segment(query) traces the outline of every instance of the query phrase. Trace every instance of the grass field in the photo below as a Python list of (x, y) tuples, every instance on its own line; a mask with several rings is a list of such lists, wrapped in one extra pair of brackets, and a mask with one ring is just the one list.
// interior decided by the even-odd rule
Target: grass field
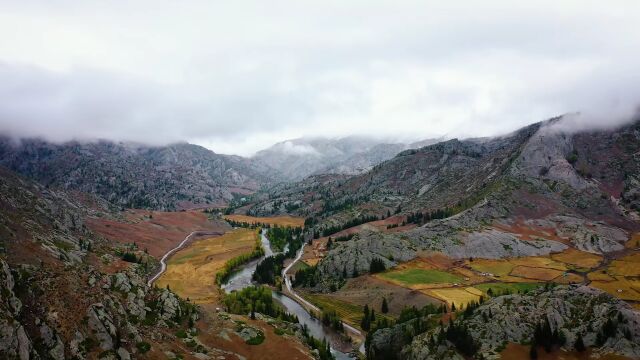
[(167, 270), (156, 282), (157, 286), (162, 287), (168, 286), (183, 298), (188, 298), (197, 303), (210, 303), (216, 301), (219, 291), (215, 283), (215, 274), (223, 268), (226, 261), (241, 254), (250, 253), (254, 248), (258, 235), (256, 230), (248, 229), (237, 229), (220, 236), (199, 240), (174, 254), (167, 263)]
[(549, 268), (534, 267), (526, 266), (515, 266), (510, 275), (527, 279), (546, 281), (550, 281), (559, 277), (563, 275), (563, 271), (558, 270)]
[(507, 260), (476, 259), (467, 263), (469, 266), (476, 271), (484, 273), (490, 273), (496, 275), (503, 276), (507, 276), (511, 272), (515, 265)]
[(640, 246), (640, 233), (634, 233), (631, 238), (625, 245), (625, 247), (630, 248), (639, 248)]
[(289, 216), (265, 217), (256, 217), (244, 215), (237, 215), (225, 215), (224, 218), (230, 220), (241, 222), (245, 222), (251, 224), (259, 223), (282, 226), (300, 227), (304, 227), (304, 218), (293, 217)]
[(615, 281), (615, 278), (612, 277), (604, 271), (593, 271), (595, 272), (590, 272), (587, 276), (588, 279), (592, 281), (605, 281), (603, 282), (611, 281)]
[(363, 317), (363, 311), (364, 307), (343, 301), (330, 296), (305, 293), (304, 298), (325, 311), (335, 311), (341, 319), (351, 325), (360, 328), (360, 323)]
[(442, 283), (460, 283), (464, 279), (460, 277), (441, 270), (415, 269), (410, 269), (386, 272), (379, 275), (381, 277), (403, 283), (408, 285)]
[(608, 273), (613, 275), (622, 276), (636, 277), (640, 276), (640, 253), (636, 253), (622, 258), (618, 260), (613, 260), (609, 267)]
[(295, 263), (290, 270), (291, 275), (292, 274), (295, 274), (297, 271), (311, 267), (309, 265), (302, 261), (299, 261)]
[(433, 289), (429, 289), (422, 291), (426, 294), (434, 297), (444, 301), (450, 306), (454, 303), (457, 308), (464, 308), (469, 303), (473, 301), (479, 301), (480, 296), (482, 295), (482, 291), (478, 289), (471, 287), (465, 288), (453, 288)]
[(474, 287), (481, 290), (485, 295), (489, 289), (492, 289), (493, 294), (496, 295), (501, 294), (506, 292), (511, 293), (528, 292), (542, 285), (538, 283), (508, 283), (494, 282), (492, 283), (486, 283), (475, 285)]
[(560, 253), (551, 255), (551, 259), (561, 262), (578, 268), (589, 269), (593, 268), (600, 264), (603, 258), (602, 256), (570, 248)]
[[(640, 280), (627, 279), (623, 277), (615, 277), (615, 281), (591, 281), (590, 286), (601, 289), (614, 296), (623, 300), (640, 301)], [(623, 290), (620, 292), (617, 290)]]
[[(343, 321), (355, 327), (360, 328), (363, 316), (364, 306), (359, 305), (343, 301), (333, 296), (305, 293), (304, 298), (325, 311), (335, 311)], [(380, 312), (378, 308), (370, 305), (369, 308), (375, 310), (376, 318), (384, 317), (389, 320), (393, 320), (393, 318)]]

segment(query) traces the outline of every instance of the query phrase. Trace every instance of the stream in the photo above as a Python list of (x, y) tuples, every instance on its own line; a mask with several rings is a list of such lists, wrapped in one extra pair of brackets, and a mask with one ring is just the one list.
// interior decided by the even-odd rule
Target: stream
[[(326, 339), (330, 342), (332, 353), (337, 360), (341, 360), (352, 359), (349, 355), (336, 349), (335, 345), (343, 343), (340, 341), (341, 335), (329, 328), (323, 325), (319, 320), (312, 317), (306, 309), (297, 302), (289, 297), (279, 292), (273, 290), (272, 297), (285, 308), (288, 312), (297, 316), (300, 323), (307, 326), (310, 334), (317, 339)], [(266, 257), (274, 255), (264, 229), (261, 234), (261, 240), (265, 255), (244, 265), (230, 277), (228, 281), (222, 285), (222, 289), (227, 293), (234, 291), (240, 290), (246, 287), (254, 285), (252, 281), (252, 276), (259, 262)], [(304, 247), (298, 251), (303, 251)]]

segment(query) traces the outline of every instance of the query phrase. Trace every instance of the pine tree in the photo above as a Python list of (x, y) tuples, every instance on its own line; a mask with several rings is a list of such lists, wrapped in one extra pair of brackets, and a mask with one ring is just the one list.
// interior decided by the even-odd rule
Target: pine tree
[(581, 334), (578, 334), (578, 335), (575, 341), (574, 347), (578, 352), (582, 352), (586, 350), (583, 339)]
[(387, 298), (383, 298), (381, 308), (381, 312), (385, 314), (388, 313), (388, 305), (386, 299)]

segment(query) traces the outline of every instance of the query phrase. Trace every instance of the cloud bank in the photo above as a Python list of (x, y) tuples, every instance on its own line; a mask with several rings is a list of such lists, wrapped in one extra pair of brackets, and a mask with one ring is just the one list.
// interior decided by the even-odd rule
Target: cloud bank
[(480, 9), (474, 1), (443, 2), (357, 2), (253, 1), (231, 4), (203, 1), (76, 2), (62, 1), (0, 2), (0, 132), (17, 137), (40, 136), (55, 141), (105, 139), (161, 144), (184, 140), (205, 145), (215, 151), (247, 155), (278, 141), (303, 136), (331, 136), (362, 135), (416, 139), (439, 136), (486, 136), (506, 133), (521, 126), (565, 113), (581, 112), (581, 124), (612, 125), (628, 119), (637, 111), (640, 89), (640, 29), (635, 23), (640, 10), (639, 2), (540, 1), (526, 5), (505, 1), (486, 1)]

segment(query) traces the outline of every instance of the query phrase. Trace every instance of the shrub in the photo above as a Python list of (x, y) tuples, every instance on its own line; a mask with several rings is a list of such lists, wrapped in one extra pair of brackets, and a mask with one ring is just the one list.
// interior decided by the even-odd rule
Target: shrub
[(143, 341), (142, 342), (138, 342), (136, 343), (136, 347), (141, 354), (143, 354), (147, 352), (151, 349), (151, 345), (147, 342)]

